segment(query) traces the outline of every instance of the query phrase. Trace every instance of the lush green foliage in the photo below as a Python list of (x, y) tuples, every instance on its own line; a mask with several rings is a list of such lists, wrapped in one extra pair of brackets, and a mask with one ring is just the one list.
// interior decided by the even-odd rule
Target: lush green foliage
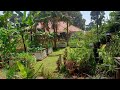
[[(1, 14), (0, 17), (0, 59), (6, 68), (5, 68), (7, 71), (6, 75), (8, 79), (19, 78), (25, 79), (36, 78), (36, 75), (41, 67), (42, 67), (42, 63), (39, 67), (38, 70), (35, 70), (34, 67), (36, 63), (35, 57), (26, 52), (35, 52), (45, 49), (43, 48), (48, 48), (53, 47), (53, 41), (54, 39), (55, 44), (57, 40), (56, 38), (57, 34), (57, 25), (59, 21), (62, 21), (67, 22), (76, 26), (81, 27), (81, 29), (85, 29), (85, 21), (82, 17), (81, 13), (78, 11), (30, 11), (27, 16), (26, 11), (22, 12), (18, 11), (12, 12), (14, 11), (4, 11), (2, 16)], [(120, 54), (120, 31), (119, 33), (120, 27), (120, 11), (115, 11), (110, 13), (110, 18), (109, 20), (105, 22), (104, 19), (104, 11), (91, 11), (91, 19), (95, 22), (91, 22), (88, 27), (88, 32), (87, 30), (84, 34), (83, 32), (73, 34), (69, 40), (69, 44), (70, 46), (68, 49), (67, 61), (74, 61), (79, 67), (79, 71), (81, 71), (81, 73), (86, 73), (92, 75), (98, 76), (102, 73), (103, 76), (107, 77), (112, 76), (115, 72), (115, 68), (116, 66), (114, 62), (114, 57), (118, 57)], [(93, 51), (94, 43), (98, 43), (96, 42), (101, 42), (101, 46), (98, 50), (100, 60), (103, 60), (103, 63), (96, 63)], [(38, 22), (43, 22), (43, 28), (41, 29), (36, 29)], [(54, 33), (50, 33), (49, 28), (48, 22), (51, 22)], [(61, 70), (61, 72), (68, 73), (67, 69), (66, 69), (65, 65), (62, 65)], [(106, 41), (107, 37), (106, 33), (111, 33), (111, 38), (109, 42)], [(24, 53), (18, 53), (18, 47), (23, 49)], [(49, 72), (48, 74), (42, 73), (47, 76), (46, 77), (50, 78)], [(102, 40), (106, 42), (104, 44), (103, 46)], [(77, 48), (70, 48), (71, 46), (75, 47)], [(18, 44), (22, 44), (22, 47)], [(47, 30), (49, 32), (44, 32)], [(48, 62), (46, 66), (49, 64)]]
[[(10, 67), (9, 68), (7, 72), (7, 77), (8, 79), (13, 78), (11, 79), (16, 78), (21, 79), (19, 78), (26, 79), (35, 78), (36, 76), (37, 73), (38, 75), (38, 71), (35, 71), (34, 67), (36, 63), (36, 61), (35, 57), (27, 53), (19, 53), (21, 54), (17, 54), (17, 55), (14, 59), (13, 65)], [(39, 68), (37, 69), (40, 69), (42, 64), (41, 64)]]

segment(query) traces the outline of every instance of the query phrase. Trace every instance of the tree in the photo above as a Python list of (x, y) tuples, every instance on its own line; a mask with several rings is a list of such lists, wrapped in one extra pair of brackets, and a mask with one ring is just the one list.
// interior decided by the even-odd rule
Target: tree
[(98, 34), (99, 36), (99, 30), (98, 32), (99, 27), (103, 26), (102, 25), (102, 22), (104, 19), (105, 12), (103, 11), (91, 11), (90, 16), (91, 14), (91, 21), (92, 19), (95, 25), (96, 23), (97, 29), (97, 35), (98, 37), (97, 37), (99, 39), (98, 36), (99, 37)]
[(31, 48), (32, 46), (33, 41), (34, 43), (33, 38), (33, 31), (36, 32), (36, 27), (38, 24), (38, 22), (37, 21), (39, 17), (41, 12), (39, 11), (29, 11), (27, 19), (27, 24), (29, 25), (30, 29), (29, 28), (31, 35)]
[[(63, 21), (67, 23), (67, 32), (68, 34), (68, 22), (70, 25), (70, 19), (71, 19), (69, 15), (67, 15), (69, 14), (64, 11), (42, 11), (41, 14), (42, 12), (42, 16), (46, 16), (46, 19), (43, 19), (43, 22), (47, 22), (43, 24), (47, 27), (48, 27), (48, 22), (50, 21), (52, 23), (52, 27), (54, 31), (54, 46), (55, 50), (56, 48), (57, 36), (56, 38), (57, 34), (57, 30), (58, 24), (59, 21)], [(68, 38), (67, 41), (68, 43)], [(67, 36), (68, 36), (69, 35), (67, 35)], [(67, 43), (67, 45), (68, 45), (68, 44)]]
[[(74, 24), (73, 25), (78, 27), (84, 30), (85, 28), (85, 22), (86, 20), (82, 18), (82, 13), (81, 15), (80, 11), (58, 11), (57, 13), (59, 14), (57, 16), (60, 18), (58, 19), (67, 23), (67, 47), (68, 45), (68, 27), (70, 24)], [(61, 17), (61, 15), (62, 15), (62, 16)]]
[[(67, 46), (69, 46), (68, 41), (68, 28), (71, 23), (72, 25), (72, 19), (73, 17), (69, 15), (69, 12), (68, 14), (69, 10), (68, 12), (66, 11), (67, 12), (63, 11), (65, 12), (61, 12), (63, 16), (62, 16), (61, 20), (65, 22), (66, 22), (67, 26), (66, 28), (67, 30)], [(71, 12), (72, 12), (72, 11), (71, 10)]]
[(50, 20), (52, 24), (52, 27), (54, 31), (54, 46), (55, 50), (56, 48), (57, 36), (56, 38), (57, 34), (58, 22), (62, 20), (62, 21), (66, 21), (66, 17), (64, 16), (63, 15), (60, 11), (51, 11), (51, 15)]
[(111, 33), (118, 32), (118, 31), (120, 27), (120, 11), (113, 11), (109, 14), (110, 18), (107, 22), (108, 27), (108, 31), (107, 32)]
[(81, 29), (84, 30), (85, 30), (85, 24), (86, 20), (84, 19), (82, 19), (82, 21), (81, 26), (82, 24)]
[(78, 27), (84, 30), (85, 28), (85, 22), (86, 20), (82, 18), (82, 15), (80, 11), (61, 11), (63, 15), (67, 15), (66, 14), (70, 17), (69, 18), (73, 25)]
[(0, 27), (2, 27), (7, 28), (9, 21), (9, 20), (13, 13), (12, 11), (3, 11), (3, 15), (0, 15)]
[(86, 27), (87, 32), (88, 31), (92, 29), (93, 27), (94, 29), (94, 25), (95, 26), (93, 22), (90, 22)]
[[(83, 30), (85, 27), (85, 19), (82, 19), (82, 16), (80, 12), (78, 11), (41, 11), (40, 15), (39, 15), (37, 20), (39, 21), (37, 22), (43, 22), (44, 26), (44, 28), (42, 29), (50, 31), (49, 30), (49, 28), (48, 23), (51, 22), (53, 30), (54, 30), (54, 35), (55, 33), (54, 38), (54, 48), (56, 48), (56, 44), (57, 36), (56, 38), (57, 32), (57, 25), (59, 21), (63, 21), (67, 23), (67, 37), (68, 35), (68, 25), (72, 24), (76, 26), (81, 27)], [(67, 38), (67, 42), (68, 44), (68, 40)]]
[(27, 31), (26, 28), (27, 27), (29, 26), (31, 30), (31, 28), (34, 23), (33, 21), (34, 17), (33, 19), (31, 14), (30, 13), (27, 17), (26, 11), (22, 12), (20, 11), (16, 11), (15, 10), (16, 14), (13, 14), (13, 15), (10, 19), (11, 22), (14, 23), (14, 27), (18, 29), (17, 30), (20, 32), (22, 39), (23, 43), (25, 52), (27, 51), (27, 46), (26, 48), (24, 36), (25, 34), (26, 36), (25, 32)]

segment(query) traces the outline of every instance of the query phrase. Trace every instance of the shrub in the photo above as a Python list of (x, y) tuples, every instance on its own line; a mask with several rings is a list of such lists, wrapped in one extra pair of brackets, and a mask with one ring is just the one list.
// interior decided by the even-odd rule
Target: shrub
[[(8, 79), (18, 78), (17, 79), (19, 78), (20, 79), (29, 79), (36, 78), (36, 76), (38, 72), (38, 71), (35, 71), (34, 66), (36, 64), (36, 60), (35, 57), (34, 57), (31, 55), (27, 53), (19, 53), (21, 54), (17, 54), (17, 57), (16, 55), (15, 60), (13, 66), (9, 67), (9, 68), (6, 75)], [(38, 69), (39, 70), (41, 67), (42, 65), (42, 63)]]
[(91, 34), (86, 34), (85, 36), (81, 37), (81, 40), (77, 43), (76, 43), (79, 48), (68, 48), (68, 55), (67, 59), (70, 60), (74, 61), (78, 64), (75, 65), (79, 66), (79, 72), (82, 73), (95, 74), (96, 65), (93, 52), (93, 48), (92, 48), (88, 45), (91, 43), (91, 39), (90, 41), (91, 37), (92, 39)]
[[(115, 72), (115, 63), (113, 57), (106, 49), (106, 45), (103, 45), (99, 50), (100, 59), (104, 60), (103, 61), (103, 64), (98, 65), (98, 67), (97, 67), (101, 72), (105, 71), (107, 76), (108, 74), (109, 76), (113, 75)], [(110, 74), (111, 72), (111, 75)]]

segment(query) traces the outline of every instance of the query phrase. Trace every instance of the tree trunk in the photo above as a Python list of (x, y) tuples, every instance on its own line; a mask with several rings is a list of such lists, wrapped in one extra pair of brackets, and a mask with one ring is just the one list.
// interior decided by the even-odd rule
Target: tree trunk
[[(32, 35), (32, 29), (30, 29), (31, 36), (31, 44), (33, 39), (32, 38), (33, 38)], [(31, 45), (31, 47), (32, 47), (32, 46)]]
[(26, 52), (27, 51), (24, 38), (22, 33), (22, 39), (24, 47), (24, 51)]
[(96, 22), (97, 26), (97, 39), (99, 42), (99, 35), (98, 28), (99, 30), (98, 25), (98, 19), (99, 21), (98, 16), (98, 12), (97, 14), (97, 24)]
[(97, 42), (98, 40), (97, 46), (97, 50), (96, 54), (98, 54), (98, 57), (96, 57), (96, 62), (98, 63), (99, 62), (99, 58), (98, 49), (99, 37), (99, 35), (98, 28), (99, 30), (98, 25), (98, 12), (97, 14)]
[(36, 46), (36, 42), (38, 42), (37, 39), (37, 34), (36, 36), (37, 30), (37, 28), (36, 28), (38, 24), (36, 23), (33, 27), (33, 31), (31, 32), (35, 34), (36, 35), (32, 37), (32, 40), (34, 41), (32, 41), (35, 46)]
[(57, 49), (56, 40), (57, 36), (56, 38), (56, 28), (54, 23), (53, 27), (55, 36), (54, 34), (54, 49)]
[(31, 30), (31, 43), (32, 41), (32, 28)]
[(57, 24), (55, 25), (56, 31), (56, 44), (57, 42), (58, 37), (57, 34), (57, 28), (58, 30)]
[(67, 46), (69, 46), (68, 39), (68, 24), (69, 24), (67, 20)]

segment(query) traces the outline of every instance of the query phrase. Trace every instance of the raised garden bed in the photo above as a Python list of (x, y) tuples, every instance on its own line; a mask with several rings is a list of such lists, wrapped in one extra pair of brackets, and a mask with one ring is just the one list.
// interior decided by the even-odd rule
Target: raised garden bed
[(58, 43), (57, 46), (58, 48), (62, 48), (67, 47), (67, 46), (66, 42), (60, 42), (62, 43)]
[(47, 49), (46, 48), (47, 55), (51, 54), (53, 52), (53, 48), (51, 47)]
[(47, 54), (46, 49), (44, 49), (36, 52), (32, 52), (32, 54), (34, 54), (36, 58), (36, 60), (43, 60), (46, 56), (47, 58)]

